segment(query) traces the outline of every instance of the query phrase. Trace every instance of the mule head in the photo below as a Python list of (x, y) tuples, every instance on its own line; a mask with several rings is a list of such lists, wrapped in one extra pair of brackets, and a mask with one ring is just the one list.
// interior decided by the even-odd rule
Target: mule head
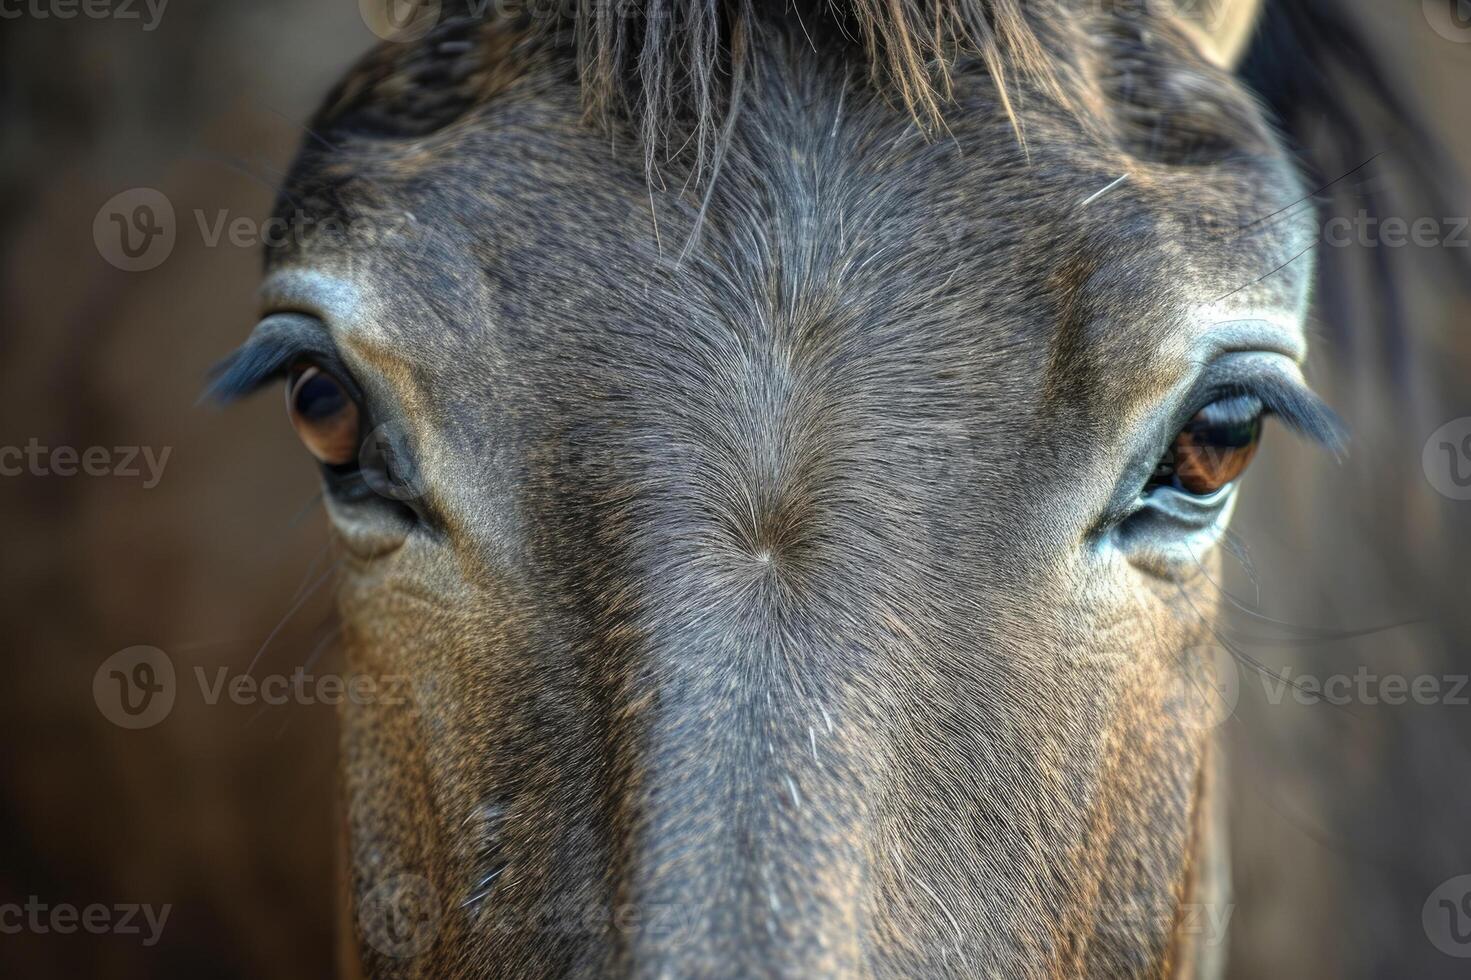
[[(811, 4), (577, 10), (576, 29), (447, 9), (424, 37), (379, 47), (328, 98), (286, 182), (278, 211), (300, 231), (269, 253), (262, 323), (215, 381), (227, 397), (284, 377), (292, 420), (323, 469), (325, 504), (345, 557), (341, 602), (349, 662), (396, 696), (353, 699), (342, 712), (342, 768), (352, 959), (372, 974), (428, 976), (1157, 976), (1214, 962), (1183, 910), (1225, 918), (1228, 902), (1213, 809), (1210, 688), (1219, 549), (1265, 414), (1323, 442), (1334, 426), (1300, 376), (1313, 227), (1290, 163), (1222, 61), (1233, 47), (1157, 4), (973, 0), (907, 9)], [(706, 73), (687, 66), (681, 44), (715, 59)]]

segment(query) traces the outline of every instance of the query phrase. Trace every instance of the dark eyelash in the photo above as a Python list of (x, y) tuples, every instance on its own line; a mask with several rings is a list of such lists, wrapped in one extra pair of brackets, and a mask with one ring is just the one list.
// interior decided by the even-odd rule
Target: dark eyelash
[(200, 399), (226, 404), (236, 401), (283, 377), (295, 363), (305, 360), (313, 361), (340, 380), (356, 400), (362, 401), (361, 393), (315, 320), (300, 314), (276, 314), (261, 322), (245, 344), (225, 358), (210, 371), (206, 388)]
[(224, 359), (211, 370), (207, 387), (202, 398), (222, 404), (229, 404), (254, 392), (268, 383), (284, 376), (290, 365), (309, 353), (303, 350), (264, 344), (247, 343)]
[(1341, 455), (1347, 446), (1348, 430), (1336, 413), (1313, 392), (1282, 377), (1269, 374), (1252, 380), (1249, 384), (1236, 384), (1215, 393), (1213, 402), (1237, 396), (1258, 400), (1268, 413), (1276, 416), (1293, 431), (1323, 446), (1336, 455)]

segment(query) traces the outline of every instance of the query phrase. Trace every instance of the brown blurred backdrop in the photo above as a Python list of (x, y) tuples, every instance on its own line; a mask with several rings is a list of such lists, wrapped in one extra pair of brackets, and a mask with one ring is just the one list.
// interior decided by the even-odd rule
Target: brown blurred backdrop
[[(141, 934), (0, 933), (0, 973), (19, 976), (327, 976), (332, 968), (334, 711), (321, 704), (258, 708), (203, 701), (194, 669), (289, 673), (303, 663), (334, 670), (331, 562), (315, 479), (271, 394), (225, 412), (195, 404), (208, 368), (252, 326), (258, 250), (208, 238), (220, 217), (262, 222), (311, 109), (346, 63), (375, 43), (352, 0), (179, 1), (156, 18), (140, 1), (133, 17), (37, 16), (31, 0), (0, 22), (0, 250), (0, 446), (97, 447), (168, 451), (160, 477), (27, 475), (0, 477), (3, 671), (0, 675), (0, 902), (171, 906), (156, 944), (140, 915)], [(1358, 672), (1437, 677), (1445, 694), (1471, 666), (1471, 504), (1437, 492), (1421, 464), (1426, 441), (1441, 424), (1471, 415), (1471, 355), (1466, 252), (1448, 240), (1432, 246), (1324, 248), (1312, 375), (1356, 433), (1349, 459), (1337, 466), (1273, 433), (1235, 524), (1256, 578), (1236, 568), (1229, 588), (1256, 612), (1232, 616), (1229, 636), (1267, 669), (1321, 677)], [(1237, 895), (1230, 912), (1233, 977), (1468, 976), (1471, 963), (1436, 948), (1422, 914), (1441, 883), (1471, 871), (1471, 706), (1461, 703), (1305, 705), (1243, 666), (1236, 712), (1220, 729), (1231, 753)], [(1307, 110), (1289, 126), (1330, 180), (1382, 150), (1386, 155), (1323, 193), (1326, 215), (1430, 216), (1450, 226), (1471, 210), (1464, 183), (1435, 180), (1420, 158), (1428, 134), (1443, 142), (1447, 161), (1471, 165), (1471, 35), (1433, 29), (1429, 3), (1355, 0), (1341, 4), (1345, 21), (1376, 41), (1386, 77), (1368, 78), (1351, 64), (1327, 80), (1356, 106), (1356, 132)], [(141, 643), (165, 650), (180, 673), (179, 696), (166, 721), (129, 731), (106, 719), (92, 698), (93, 674), (112, 653)], [(117, 270), (94, 244), (94, 217), (112, 196), (138, 186), (162, 191), (175, 211), (176, 242), (165, 262), (145, 272)], [(1414, 94), (1414, 114), (1382, 109), (1383, 88)]]

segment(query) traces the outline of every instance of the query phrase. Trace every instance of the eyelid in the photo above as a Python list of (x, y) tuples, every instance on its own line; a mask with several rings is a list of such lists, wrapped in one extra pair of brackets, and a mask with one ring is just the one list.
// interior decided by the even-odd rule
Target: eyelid
[(1259, 314), (1254, 316), (1213, 322), (1210, 326), (1209, 339), (1212, 356), (1222, 358), (1235, 354), (1260, 354), (1277, 355), (1291, 362), (1295, 366), (1302, 363), (1306, 355), (1306, 344), (1297, 325), (1280, 319)]

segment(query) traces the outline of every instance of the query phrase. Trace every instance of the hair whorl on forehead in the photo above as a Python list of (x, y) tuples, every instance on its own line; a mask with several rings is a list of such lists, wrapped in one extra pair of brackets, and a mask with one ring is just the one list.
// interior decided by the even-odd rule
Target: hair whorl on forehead
[(1025, 0), (578, 0), (575, 11), (578, 64), (586, 107), (595, 118), (623, 115), (638, 133), (652, 174), (659, 147), (671, 158), (692, 145), (697, 172), (718, 142), (722, 116), (736, 103), (763, 18), (795, 17), (808, 37), (862, 48), (874, 82), (891, 94), (928, 131), (943, 125), (942, 107), (951, 97), (951, 69), (957, 58), (980, 58), (995, 81), (1003, 108), (1021, 136), (1018, 118), (1006, 88), (1012, 71), (1030, 78), (1061, 99), (1046, 55), (1023, 10)]

